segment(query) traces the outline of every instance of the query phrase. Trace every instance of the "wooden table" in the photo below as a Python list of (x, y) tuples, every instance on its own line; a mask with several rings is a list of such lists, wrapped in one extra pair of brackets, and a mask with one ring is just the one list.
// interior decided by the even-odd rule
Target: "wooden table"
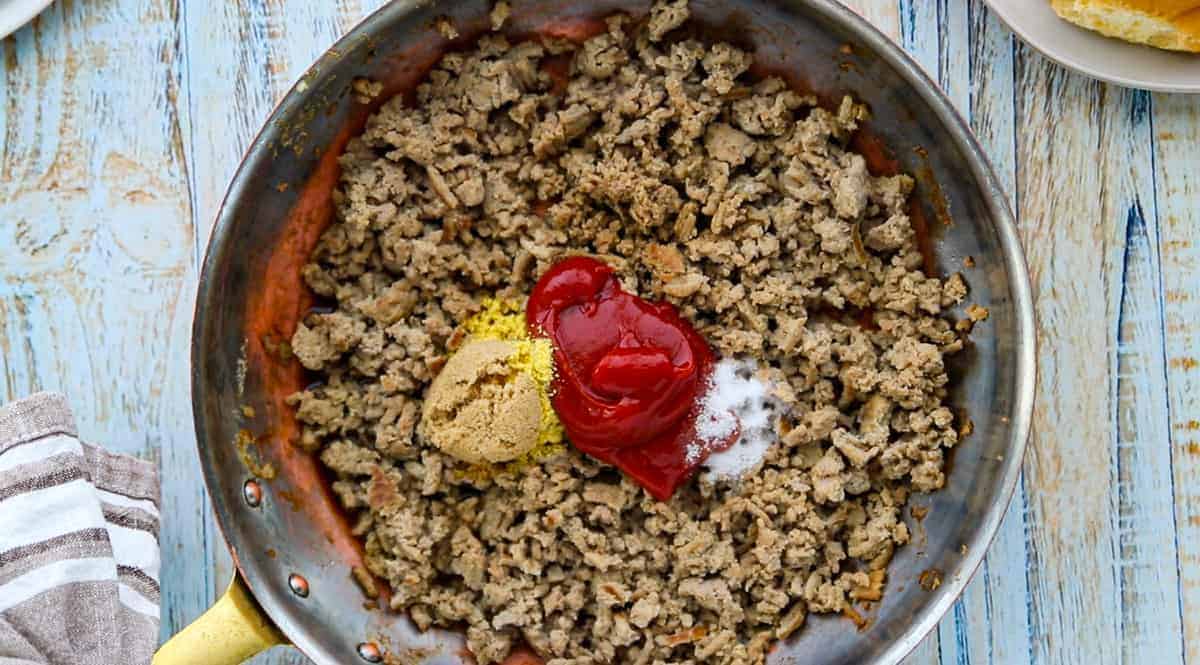
[[(1039, 319), (1040, 392), (1023, 480), (986, 563), (952, 612), (911, 658), (911, 663), (1200, 663), (1200, 232), (1200, 98), (1122, 89), (1068, 73), (1016, 40), (978, 0), (856, 0), (856, 8), (915, 56), (969, 119), (1012, 198), (1031, 269)], [(196, 2), (165, 0), (62, 0), (0, 46), (0, 402), (45, 388), (68, 394), (85, 438), (160, 461), (163, 474), (163, 635), (195, 618), (230, 579), (230, 560), (211, 516), (194, 449), (189, 392), (189, 333), (198, 266), (220, 198), (246, 146), (279, 98), (321, 52), (381, 0)], [(293, 650), (276, 650), (255, 663), (307, 663)]]

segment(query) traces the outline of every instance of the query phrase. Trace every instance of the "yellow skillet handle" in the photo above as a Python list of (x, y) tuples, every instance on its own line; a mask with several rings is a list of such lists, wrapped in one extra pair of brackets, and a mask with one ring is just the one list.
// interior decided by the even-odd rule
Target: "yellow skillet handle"
[(151, 665), (238, 665), (256, 654), (273, 646), (287, 643), (283, 635), (264, 614), (250, 594), (239, 573), (234, 578), (224, 595), (200, 617), (166, 642), (155, 654)]

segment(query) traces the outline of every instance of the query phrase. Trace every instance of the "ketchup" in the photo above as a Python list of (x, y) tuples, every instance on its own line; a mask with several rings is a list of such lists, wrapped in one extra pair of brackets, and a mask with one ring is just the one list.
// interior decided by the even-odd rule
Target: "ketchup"
[(597, 260), (577, 256), (557, 263), (539, 281), (528, 300), (526, 316), (531, 335), (549, 337), (553, 343), (556, 365), (553, 405), (573, 445), (584, 453), (620, 468), (659, 500), (668, 500), (676, 488), (693, 473), (703, 459), (688, 459), (687, 447), (694, 437), (695, 408), (714, 361), (706, 341), (666, 302), (651, 303), (624, 291), (610, 267)]

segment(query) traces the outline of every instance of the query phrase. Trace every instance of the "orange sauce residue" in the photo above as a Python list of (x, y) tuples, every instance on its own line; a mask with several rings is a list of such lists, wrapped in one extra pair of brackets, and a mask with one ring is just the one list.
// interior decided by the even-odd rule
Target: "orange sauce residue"
[(347, 125), (336, 137), (320, 160), (290, 213), (284, 232), (271, 251), (264, 273), (271, 279), (262, 279), (259, 288), (252, 290), (247, 302), (246, 319), (246, 359), (249, 376), (255, 377), (265, 389), (264, 398), (273, 428), (262, 437), (262, 449), (279, 470), (276, 482), (284, 482), (291, 487), (289, 495), (307, 499), (293, 503), (293, 509), (302, 509), (306, 517), (318, 528), (329, 528), (336, 536), (331, 544), (334, 553), (349, 565), (362, 565), (361, 545), (351, 534), (347, 518), (337, 504), (313, 457), (292, 444), (298, 439), (300, 429), (293, 409), (285, 403), (286, 397), (302, 389), (306, 381), (299, 361), (270, 352), (281, 342), (289, 340), (298, 322), (312, 304), (311, 292), (297, 286), (303, 283), (299, 271), (334, 214), (329, 194), (339, 175), (337, 160), (356, 127)]
[(577, 42), (582, 42), (605, 31), (607, 26), (603, 19), (588, 17), (570, 17), (559, 19), (540, 28), (537, 34), (543, 38), (560, 39)]
[(900, 173), (900, 165), (892, 153), (878, 136), (865, 129), (859, 129), (851, 138), (850, 145), (851, 149), (865, 158), (868, 171), (872, 176), (892, 176)]
[(930, 234), (930, 226), (925, 216), (924, 209), (916, 195), (909, 198), (908, 211), (911, 225), (914, 231), (915, 239), (923, 260), (923, 271), (927, 277), (936, 277), (938, 273), (932, 238)]
[[(605, 31), (607, 26), (603, 19), (575, 17), (544, 26), (538, 33), (532, 34), (531, 38), (560, 39), (577, 42), (582, 42)], [(572, 52), (544, 56), (540, 69), (549, 76), (553, 82), (550, 93), (554, 95), (564, 95), (568, 84), (571, 66), (574, 56)]]
[(505, 660), (500, 665), (542, 665), (545, 661), (527, 646), (520, 646), (513, 650)]
[(933, 208), (935, 219), (944, 226), (949, 226), (953, 223), (945, 195), (926, 160), (918, 169), (918, 177), (928, 190), (928, 199)]
[(548, 56), (542, 60), (540, 67), (550, 78), (552, 82), (550, 94), (557, 96), (565, 94), (569, 81), (570, 67), (574, 57), (572, 53), (561, 54)]
[[(860, 129), (851, 137), (850, 148), (865, 158), (869, 174), (876, 176), (892, 176), (900, 173), (900, 165), (892, 153), (878, 136), (865, 129)], [(914, 194), (908, 201), (908, 212), (918, 248), (923, 258), (923, 270), (927, 277), (933, 277), (938, 274), (932, 238), (930, 234), (930, 226), (919, 198)], [(940, 195), (940, 187), (935, 191), (935, 197)], [(933, 182), (932, 172), (927, 181)], [(946, 221), (950, 217), (947, 210)]]

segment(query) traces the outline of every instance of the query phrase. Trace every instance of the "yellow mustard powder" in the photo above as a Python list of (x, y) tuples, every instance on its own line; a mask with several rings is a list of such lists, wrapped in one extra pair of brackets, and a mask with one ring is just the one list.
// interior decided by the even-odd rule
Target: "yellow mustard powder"
[(512, 300), (504, 300), (493, 298), (485, 298), (482, 302), (482, 310), (464, 323), (464, 328), (472, 339), (494, 339), (513, 341), (528, 339), (525, 323), (524, 310), (520, 303)]
[(482, 300), (482, 310), (463, 324), (470, 340), (483, 340), (494, 339), (507, 341), (513, 344), (515, 351), (507, 361), (514, 372), (524, 372), (533, 379), (538, 388), (542, 416), (539, 428), (538, 444), (534, 448), (506, 466), (511, 470), (564, 451), (564, 430), (551, 404), (551, 391), (554, 375), (553, 346), (549, 339), (541, 338), (530, 338), (527, 332), (523, 305), (519, 301), (491, 298)]

